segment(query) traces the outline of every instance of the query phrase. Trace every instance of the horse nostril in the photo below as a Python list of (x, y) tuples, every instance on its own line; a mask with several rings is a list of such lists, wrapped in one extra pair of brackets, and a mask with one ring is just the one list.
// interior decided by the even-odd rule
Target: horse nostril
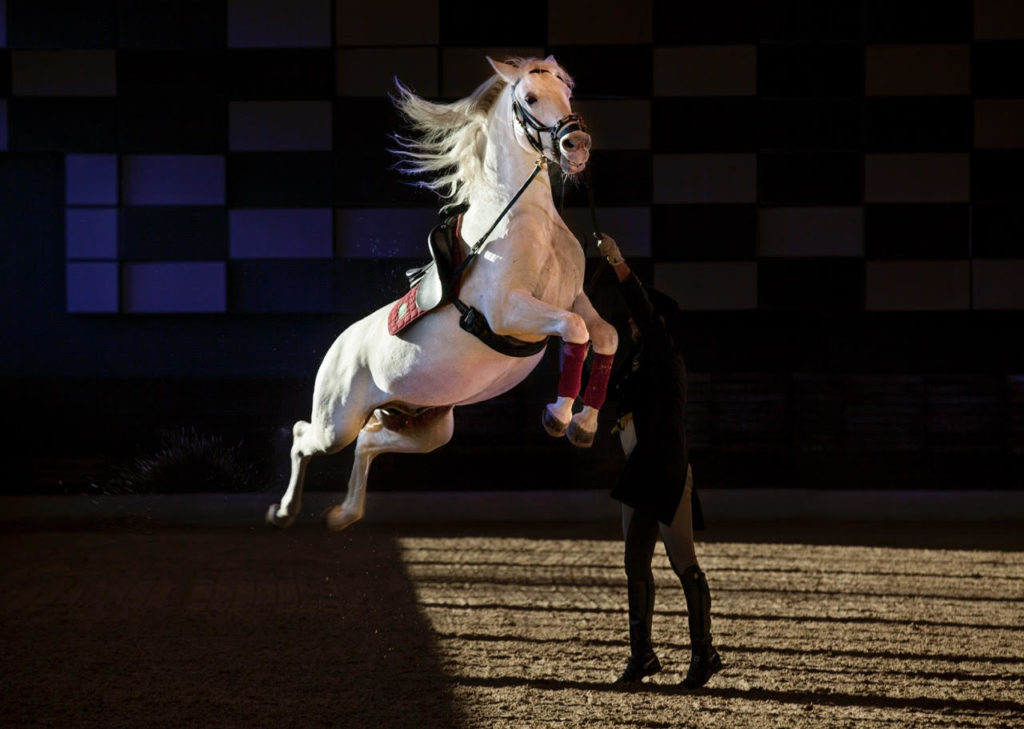
[(591, 139), (590, 135), (582, 132), (573, 132), (560, 140), (560, 147), (563, 153), (567, 155), (579, 155), (589, 153), (591, 146)]

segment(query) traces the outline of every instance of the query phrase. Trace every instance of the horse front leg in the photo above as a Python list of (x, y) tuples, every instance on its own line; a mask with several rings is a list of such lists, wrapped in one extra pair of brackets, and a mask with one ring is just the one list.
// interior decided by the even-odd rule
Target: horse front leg
[(581, 388), (583, 365), (591, 344), (602, 361), (607, 360), (608, 372), (617, 344), (617, 335), (614, 329), (601, 319), (585, 295), (581, 293), (568, 311), (543, 302), (522, 290), (514, 290), (507, 295), (504, 305), (488, 315), (493, 331), (510, 336), (537, 335), (559, 336), (562, 341), (562, 360), (556, 400), (546, 406), (542, 414), (542, 424), (546, 431), (555, 438), (566, 434), (574, 445), (586, 447), (592, 444), (596, 430), (597, 412), (603, 402), (607, 376), (605, 372), (604, 386), (597, 387), (577, 419), (573, 414), (573, 407)]
[[(618, 345), (618, 335), (614, 327), (600, 317), (585, 294), (581, 293), (574, 303), (572, 309), (583, 318), (591, 337), (593, 352), (588, 382), (582, 398), (583, 406), (581, 411), (571, 416), (571, 420), (566, 429), (566, 436), (571, 443), (579, 447), (589, 447), (593, 444), (596, 434), (599, 412), (606, 398), (608, 385), (615, 353)], [(571, 372), (570, 377), (575, 377), (575, 390), (577, 395), (581, 386), (581, 376)]]

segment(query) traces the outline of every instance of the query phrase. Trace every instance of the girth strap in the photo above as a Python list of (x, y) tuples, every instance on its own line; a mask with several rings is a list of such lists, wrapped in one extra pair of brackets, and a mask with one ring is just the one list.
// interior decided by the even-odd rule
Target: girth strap
[(461, 314), (459, 321), (460, 327), (464, 330), (475, 336), (492, 349), (506, 356), (519, 357), (528, 357), (537, 354), (546, 347), (548, 338), (535, 342), (526, 342), (510, 336), (496, 334), (491, 328), (484, 315), (473, 307), (466, 304), (456, 297), (452, 301)]

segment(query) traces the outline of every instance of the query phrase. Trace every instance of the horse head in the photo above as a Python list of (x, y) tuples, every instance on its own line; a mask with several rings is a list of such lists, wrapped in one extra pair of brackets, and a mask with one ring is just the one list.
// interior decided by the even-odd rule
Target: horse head
[(566, 174), (574, 175), (584, 171), (590, 155), (591, 138), (580, 116), (572, 112), (570, 103), (573, 84), (571, 77), (559, 66), (552, 55), (543, 60), (532, 59), (511, 63), (487, 59), (495, 71), (511, 88), (512, 117), (516, 140), (528, 151), (538, 152), (559, 165)]

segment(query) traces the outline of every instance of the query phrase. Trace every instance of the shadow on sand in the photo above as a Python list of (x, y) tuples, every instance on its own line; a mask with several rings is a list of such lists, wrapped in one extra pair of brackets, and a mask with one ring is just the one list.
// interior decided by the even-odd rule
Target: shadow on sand
[(314, 528), (275, 533), (271, 529), (108, 529), (101, 531), (23, 531), (0, 535), (3, 558), (0, 570), (0, 674), (4, 682), (0, 708), (4, 726), (125, 727), (360, 727), (454, 727), (459, 725), (430, 628), (419, 611), (394, 538), (364, 533), (356, 539)]

